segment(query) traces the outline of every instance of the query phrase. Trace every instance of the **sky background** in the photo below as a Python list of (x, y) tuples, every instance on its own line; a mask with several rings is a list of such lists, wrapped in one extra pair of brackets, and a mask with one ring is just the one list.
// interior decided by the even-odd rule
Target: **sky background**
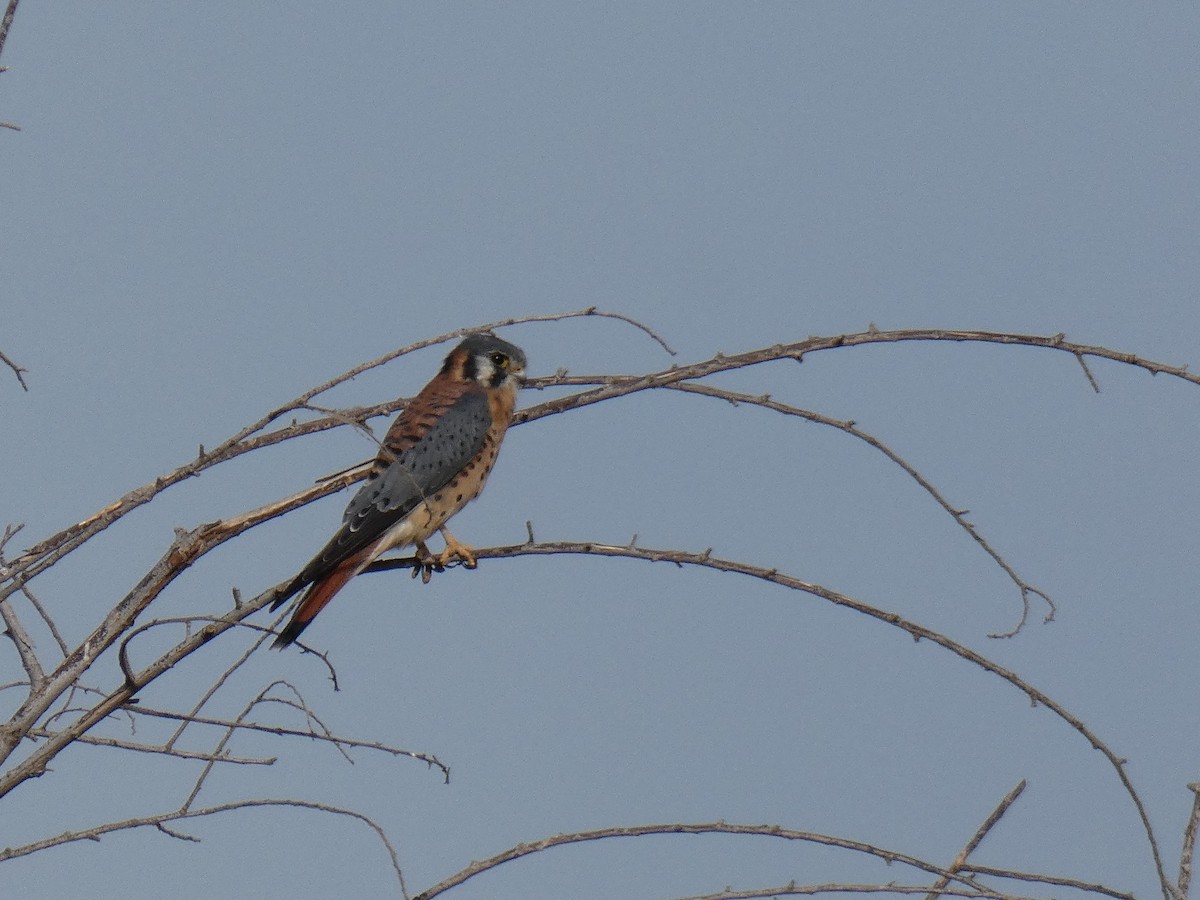
[[(643, 372), (819, 334), (922, 326), (1058, 334), (1176, 364), (1199, 362), (1200, 10), (1188, 3), (429, 4), (58, 4), (24, 0), (4, 49), (0, 117), (24, 129), (0, 132), (0, 348), (28, 368), (29, 393), (0, 370), (0, 523), (23, 522), (26, 547), (186, 461), (307, 388), (403, 344), (481, 322), (597, 306), (638, 317), (669, 340), (677, 358), (621, 322), (591, 319), (507, 328), (537, 374)], [(1030, 786), (973, 860), (1096, 881), (1149, 898), (1159, 893), (1146, 841), (1112, 769), (1078, 735), (1009, 686), (924, 642), (813, 598), (727, 575), (624, 560), (558, 557), (489, 561), (415, 585), (404, 573), (356, 580), (305, 635), (337, 663), (340, 693), (306, 654), (259, 652), (213, 708), (232, 715), (273, 679), (288, 679), (337, 732), (434, 754), (453, 767), (450, 785), (418, 762), (265, 736), (236, 737), (234, 753), (279, 755), (276, 767), (218, 771), (200, 801), (290, 796), (353, 808), (376, 818), (394, 841), (414, 893), (505, 847), (566, 831), (650, 822), (730, 820), (838, 834), (947, 863), (1018, 779)], [(454, 521), (456, 535), (479, 546), (520, 542), (531, 519), (538, 537), (703, 550), (788, 572), (938, 629), (1012, 668), (1084, 719), (1130, 765), (1173, 873), (1199, 764), (1197, 386), (1096, 361), (1097, 395), (1069, 355), (984, 345), (906, 344), (839, 350), (714, 380), (856, 423), (889, 443), (962, 508), (1024, 578), (1056, 598), (1059, 618), (1002, 642), (985, 637), (1016, 623), (1020, 599), (1010, 581), (910, 479), (871, 448), (831, 429), (677, 393), (641, 394), (515, 428), (484, 496)], [(252, 810), (185, 825), (199, 845), (144, 829), (4, 863), (0, 890), (6, 897), (385, 897), (398, 890), (383, 848), (361, 824), (298, 810)], [(757, 838), (661, 837), (570, 847), (505, 866), (451, 893), (455, 898), (662, 898), (796, 882), (913, 880), (911, 873), (858, 857)], [(185, 527), (243, 512), (371, 455), (368, 438), (344, 428), (246, 457), (171, 490), (34, 582), (70, 640), (80, 640)], [(82, 746), (4, 800), (0, 847), (179, 805), (198, 766)], [(262, 528), (208, 556), (154, 604), (157, 615), (207, 614), (292, 575), (333, 532), (348, 497), (342, 493)], [(324, 399), (333, 406), (412, 395), (435, 371), (444, 348), (423, 351), (361, 377)], [(252, 637), (232, 632), (145, 693), (147, 704), (186, 705)], [(272, 707), (254, 718), (301, 728), (297, 714)], [(6, 648), (0, 682), (21, 672)]]

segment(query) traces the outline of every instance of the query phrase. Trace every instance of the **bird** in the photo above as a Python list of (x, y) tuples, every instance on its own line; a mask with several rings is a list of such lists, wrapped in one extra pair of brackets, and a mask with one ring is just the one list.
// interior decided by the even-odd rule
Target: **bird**
[[(513, 416), (517, 393), (523, 381), (527, 358), (520, 348), (489, 333), (473, 333), (465, 337), (446, 357), (440, 371), (403, 409), (385, 435), (365, 481), (345, 509), (342, 525), (324, 547), (278, 594), (271, 607), (273, 612), (301, 590), (305, 590), (288, 624), (279, 632), (272, 646), (281, 649), (295, 642), (312, 620), (354, 576), (385, 552), (412, 544), (416, 550), (417, 566), (427, 582), (430, 572), (460, 559), (467, 568), (476, 568), (474, 548), (461, 543), (444, 527), (447, 521), (481, 492)], [(435, 557), (424, 543), (436, 531), (445, 539), (445, 549)]]

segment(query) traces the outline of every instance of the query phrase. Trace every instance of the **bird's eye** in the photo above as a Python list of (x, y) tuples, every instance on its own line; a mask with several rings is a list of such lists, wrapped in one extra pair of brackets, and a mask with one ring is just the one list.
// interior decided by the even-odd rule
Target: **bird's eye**
[(490, 356), (491, 362), (498, 368), (502, 370), (507, 368), (509, 365), (509, 358), (504, 354), (500, 352), (493, 352)]

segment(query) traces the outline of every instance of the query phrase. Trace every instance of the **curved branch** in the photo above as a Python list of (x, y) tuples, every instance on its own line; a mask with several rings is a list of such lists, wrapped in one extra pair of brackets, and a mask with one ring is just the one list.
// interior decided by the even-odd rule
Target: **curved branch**
[(564, 845), (615, 838), (673, 834), (721, 834), (762, 836), (839, 848), (878, 858), (889, 864), (899, 863), (938, 877), (946, 877), (973, 890), (977, 887), (969, 878), (952, 873), (917, 857), (854, 840), (817, 833), (786, 829), (776, 825), (756, 825), (719, 822), (707, 823), (668, 823), (615, 827), (556, 835), (533, 842), (519, 844), (487, 859), (473, 863), (454, 875), (415, 896), (412, 900), (429, 900), (485, 872), (517, 859)]
[(1018, 588), (1022, 602), (1022, 614), (1016, 626), (1007, 632), (989, 634), (995, 638), (1007, 638), (1015, 636), (1025, 627), (1030, 610), (1030, 594), (1040, 597), (1049, 606), (1043, 622), (1052, 622), (1056, 609), (1055, 604), (1047, 594), (1025, 581), (966, 517), (968, 511), (957, 508), (948, 502), (940, 491), (910, 463), (877, 437), (861, 429), (851, 420), (840, 420), (773, 400), (769, 395), (754, 396), (701, 384), (684, 382), (664, 385), (664, 388), (726, 400), (735, 405), (740, 404), (755, 405), (786, 415), (793, 416), (838, 429), (866, 443), (883, 454), (919, 484), (934, 500), (992, 559)]
[[(645, 548), (632, 543), (622, 546), (591, 542), (564, 542), (523, 543), (522, 544), (475, 549), (476, 558), (510, 558), (529, 555), (592, 555), (629, 558), (653, 562), (670, 562), (681, 568), (685, 565), (744, 575), (814, 596), (903, 630), (918, 641), (927, 640), (1011, 684), (1037, 704), (1043, 705), (1083, 737), (1108, 760), (1134, 805), (1150, 847), (1154, 863), (1166, 900), (1173, 900), (1173, 892), (1167, 879), (1159, 847), (1145, 806), (1126, 771), (1126, 760), (1115, 753), (1081, 720), (1062, 705), (1012, 671), (942, 634), (897, 614), (880, 609), (820, 585), (784, 574), (777, 570), (713, 556), (710, 549), (700, 554), (670, 549)], [(370, 572), (413, 567), (415, 558), (378, 560), (362, 571)]]
[[(44, 570), (131, 511), (151, 501), (161, 492), (216, 465), (263, 446), (280, 442), (303, 433), (346, 425), (344, 416), (302, 426), (294, 423), (258, 440), (250, 439), (280, 417), (305, 408), (317, 396), (363, 373), (414, 351), (449, 341), (468, 333), (537, 322), (549, 322), (577, 318), (609, 318), (629, 324), (647, 334), (671, 353), (675, 353), (654, 331), (631, 317), (589, 307), (572, 312), (515, 317), (455, 330), (435, 337), (411, 343), (353, 368), (309, 390), (245, 427), (210, 451), (201, 447), (197, 458), (142, 486), (134, 489), (95, 514), (39, 542), (13, 561), (4, 579), (23, 574), (28, 579)], [(378, 406), (375, 416), (402, 407), (403, 401)], [(0, 601), (13, 591), (14, 585), (0, 588)]]
[[(867, 894), (878, 893), (905, 896), (929, 893), (930, 885), (903, 885), (892, 882), (885, 884), (864, 884), (834, 883), (801, 885), (793, 881), (781, 886), (744, 890), (726, 890), (714, 893), (681, 897), (675, 900), (762, 900), (782, 896), (812, 896), (820, 894), (862, 893)], [(1036, 900), (1033, 898), (982, 889), (949, 888), (938, 891), (938, 895), (971, 898), (980, 898), (984, 900)]]
[[(363, 470), (351, 469), (293, 496), (246, 514), (179, 532), (162, 557), (89, 636), (42, 679), (29, 678), (35, 687), (12, 719), (0, 728), (0, 755), (6, 758), (58, 699), (72, 692), (95, 660), (128, 634), (141, 612), (188, 567), (227, 539), (361, 479)], [(1070, 353), (1079, 362), (1087, 357), (1102, 358), (1200, 384), (1200, 379), (1181, 368), (1102, 348), (1067, 342), (1064, 337), (938, 330), (877, 331), (783, 343), (730, 357), (720, 353), (706, 361), (637, 376), (608, 376), (588, 382), (595, 387), (522, 410), (516, 417), (517, 424), (652, 388), (670, 388), (705, 393), (694, 381), (714, 374), (786, 358), (801, 362), (806, 353), (864, 344), (915, 341), (969, 341), (1030, 346)], [(313, 398), (359, 373), (416, 349), (458, 336), (462, 330), (400, 349), (314, 388), (247, 427), (210, 452), (202, 449), (195, 460), (132, 492), (87, 519), (43, 541), (0, 570), (0, 602), (114, 522), (174, 484), (242, 454), (306, 433), (365, 422), (369, 417), (404, 406), (401, 400), (344, 412), (302, 424), (293, 423), (264, 434), (263, 430), (285, 414), (311, 407)], [(1143, 821), (1165, 896), (1171, 897), (1158, 848), (1145, 810), (1119, 759), (1075, 717), (1007, 670), (935, 632), (839, 594), (768, 570), (702, 555), (595, 544), (534, 545), (491, 550), (493, 556), (559, 552), (582, 552), (666, 560), (738, 572), (804, 591), (857, 610), (936, 643), (1017, 686), (1036, 701), (1045, 704), (1108, 757)], [(242, 622), (274, 599), (275, 588), (215, 618), (137, 672), (125, 661), (126, 683), (103, 697), (68, 727), (47, 737), (26, 759), (0, 777), (0, 796), (22, 781), (40, 774), (59, 751), (130, 700), (142, 688), (209, 641), (233, 627), (255, 627)], [(589, 309), (571, 313), (506, 320), (487, 327), (587, 316), (605, 316), (633, 324), (670, 349), (655, 333), (627, 317)], [(580, 384), (584, 381), (562, 374), (529, 382), (535, 387)], [(949, 504), (942, 505), (967, 529), (973, 530)], [(1024, 591), (1037, 592), (1010, 571), (1010, 576)]]
[(101, 825), (75, 832), (65, 832), (59, 835), (21, 846), (0, 850), (0, 862), (28, 855), (48, 848), (84, 840), (98, 840), (106, 834), (145, 827), (156, 827), (170, 836), (186, 840), (199, 840), (162, 827), (168, 823), (197, 819), (235, 810), (262, 807), (289, 807), (310, 810), (352, 818), (365, 824), (373, 831), (386, 849), (403, 893), (407, 894), (397, 852), (383, 830), (373, 819), (356, 811), (321, 803), (294, 799), (276, 799), (258, 798), (230, 802), (193, 810), (182, 810), (133, 818)]

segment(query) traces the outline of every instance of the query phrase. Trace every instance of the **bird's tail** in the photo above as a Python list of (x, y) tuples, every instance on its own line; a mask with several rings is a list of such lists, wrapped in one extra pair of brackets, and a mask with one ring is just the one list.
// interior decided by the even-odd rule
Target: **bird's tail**
[[(293, 643), (316, 616), (363, 566), (363, 560), (356, 556), (344, 561), (326, 576), (312, 583), (298, 605), (290, 621), (279, 633), (272, 646), (276, 648), (283, 648)], [(293, 582), (273, 604), (272, 609), (280, 605), (300, 589), (304, 585)]]

